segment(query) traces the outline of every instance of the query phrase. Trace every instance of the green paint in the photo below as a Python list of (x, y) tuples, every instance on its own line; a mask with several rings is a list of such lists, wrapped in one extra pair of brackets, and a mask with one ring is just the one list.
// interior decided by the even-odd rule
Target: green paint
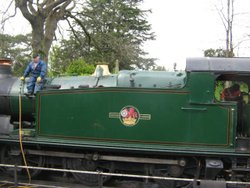
[(190, 89), (190, 102), (193, 103), (212, 103), (214, 100), (215, 80), (215, 76), (211, 73), (196, 72), (192, 72), (189, 77), (189, 81), (188, 81)]
[[(38, 135), (65, 139), (82, 140), (110, 141), (126, 145), (126, 143), (134, 143), (143, 145), (148, 144), (156, 144), (163, 147), (167, 145), (177, 145), (213, 147), (231, 147), (234, 141), (232, 137), (234, 127), (232, 122), (230, 107), (222, 107), (218, 105), (192, 105), (187, 102), (190, 97), (188, 90), (140, 89), (114, 88), (91, 88), (93, 89), (71, 90), (43, 92), (37, 98), (39, 116), (38, 117)], [(151, 120), (140, 120), (135, 126), (124, 126), (119, 118), (110, 118), (109, 113), (114, 112), (120, 113), (121, 109), (129, 105), (131, 105), (137, 108), (141, 114), (151, 114)]]

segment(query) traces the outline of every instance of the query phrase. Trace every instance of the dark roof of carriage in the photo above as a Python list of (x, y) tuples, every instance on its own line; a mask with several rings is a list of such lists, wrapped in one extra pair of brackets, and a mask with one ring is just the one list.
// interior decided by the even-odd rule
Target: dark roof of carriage
[(250, 73), (250, 58), (213, 58), (206, 57), (202, 58), (187, 58), (186, 63), (186, 71), (189, 72), (215, 72), (236, 73), (234, 72), (243, 73)]

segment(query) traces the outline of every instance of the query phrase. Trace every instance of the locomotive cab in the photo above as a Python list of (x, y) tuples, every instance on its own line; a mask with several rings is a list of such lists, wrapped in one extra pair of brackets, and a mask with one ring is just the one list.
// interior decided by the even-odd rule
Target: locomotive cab
[[(232, 104), (236, 105), (235, 112), (237, 114), (235, 119), (236, 125), (236, 131), (235, 135), (236, 141), (236, 150), (240, 152), (243, 151), (250, 151), (250, 99), (249, 95), (250, 81), (250, 68), (249, 64), (248, 59), (240, 58), (233, 58), (229, 59), (219, 58), (193, 58), (187, 60), (187, 71), (192, 73), (209, 74), (209, 73), (213, 75), (209, 83), (213, 84), (214, 90), (213, 103), (221, 104), (223, 106)], [(235, 95), (231, 97), (225, 98), (224, 94), (229, 92), (236, 86), (238, 90)], [(211, 88), (211, 86), (201, 86), (206, 87)], [(208, 94), (210, 91), (208, 88)]]

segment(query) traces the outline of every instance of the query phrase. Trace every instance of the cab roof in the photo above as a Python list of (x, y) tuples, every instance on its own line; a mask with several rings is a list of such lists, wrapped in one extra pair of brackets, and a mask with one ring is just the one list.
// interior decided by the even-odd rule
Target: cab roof
[(186, 63), (186, 71), (189, 72), (211, 72), (230, 73), (250, 73), (250, 58), (220, 58), (206, 57), (202, 58), (187, 58)]

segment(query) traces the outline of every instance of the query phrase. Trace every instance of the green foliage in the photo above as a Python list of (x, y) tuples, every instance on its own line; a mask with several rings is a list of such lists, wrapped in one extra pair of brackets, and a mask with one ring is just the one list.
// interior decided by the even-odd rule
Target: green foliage
[(215, 98), (218, 102), (219, 101), (221, 100), (221, 93), (222, 93), (224, 89), (224, 85), (225, 81), (218, 81), (216, 82), (215, 93)]
[(0, 58), (8, 58), (12, 59), (13, 63), (13, 74), (17, 76), (19, 76), (23, 74), (24, 70), (29, 62), (32, 51), (31, 46), (31, 36), (29, 35), (19, 35), (13, 36), (5, 34), (0, 34)]
[(66, 71), (67, 66), (69, 65), (72, 60), (68, 57), (72, 57), (70, 56), (72, 55), (68, 56), (69, 51), (65, 50), (63, 50), (64, 46), (65, 45), (61, 45), (61, 47), (57, 46), (53, 46), (52, 50), (50, 54), (49, 69), (50, 74), (53, 76), (61, 75), (65, 73)]
[(70, 17), (74, 19), (70, 39), (61, 41), (60, 48), (54, 47), (51, 54), (51, 67), (54, 72), (63, 72), (66, 65), (73, 60), (82, 57), (90, 64), (94, 64), (97, 62), (108, 62), (110, 70), (113, 70), (115, 66), (115, 62), (119, 62), (120, 69), (134, 69), (132, 68), (149, 69), (155, 65), (153, 58), (146, 58), (145, 56), (147, 53), (142, 50), (143, 43), (148, 40), (153, 40), (155, 36), (151, 31), (151, 26), (146, 19), (146, 15), (150, 12), (139, 9), (138, 7), (142, 0), (87, 0), (82, 9), (75, 15)]
[(166, 71), (166, 70), (165, 66), (156, 66), (152, 69), (155, 71)]
[(213, 49), (211, 48), (204, 51), (204, 56), (207, 57), (226, 57), (226, 51), (222, 49)]
[(95, 66), (93, 65), (88, 64), (83, 60), (85, 59), (80, 58), (76, 60), (75, 60), (70, 63), (66, 69), (66, 73), (70, 75), (88, 75), (92, 74), (95, 70)]
[(248, 84), (243, 82), (241, 82), (240, 85), (240, 91), (243, 92), (248, 93), (249, 91)]
[[(204, 56), (207, 57), (227, 57), (227, 51), (223, 49), (219, 48), (220, 49), (215, 49), (211, 48), (204, 51)], [(234, 53), (232, 52), (230, 52), (228, 53), (229, 57), (234, 57)]]
[(99, 1), (95, 0), (89, 0), (79, 16), (80, 19), (94, 41), (90, 41), (90, 54), (93, 52), (99, 54), (98, 61), (110, 62), (110, 68), (113, 69), (115, 60), (119, 60), (120, 69), (129, 69), (136, 67), (143, 69), (148, 69), (154, 65), (154, 60), (149, 58), (145, 58), (146, 53), (141, 49), (142, 45), (145, 41), (154, 39), (154, 35), (151, 31), (151, 26), (145, 18), (149, 11), (144, 11), (139, 9), (138, 6), (142, 1), (142, 0), (103, 0)]

